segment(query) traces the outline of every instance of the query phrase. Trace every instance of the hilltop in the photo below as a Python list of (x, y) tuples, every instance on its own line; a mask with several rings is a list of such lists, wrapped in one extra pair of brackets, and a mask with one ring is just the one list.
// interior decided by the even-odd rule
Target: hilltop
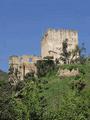
[[(42, 64), (40, 67), (42, 70), (43, 71), (40, 70), (42, 76), (38, 76), (40, 77), (38, 78), (33, 77), (33, 73), (27, 74), (24, 81), (20, 81), (13, 89), (7, 84), (8, 91), (5, 89), (3, 89), (3, 93), (1, 90), (1, 94), (5, 94), (0, 98), (0, 105), (2, 109), (1, 111), (0, 109), (1, 120), (7, 119), (12, 120), (22, 120), (23, 117), (23, 120), (70, 120), (89, 120), (90, 116), (90, 68), (90, 63), (89, 61), (84, 64), (75, 64), (65, 65), (55, 66), (54, 70), (53, 67), (53, 63), (48, 63), (46, 60), (46, 64), (47, 64), (44, 68), (43, 68)], [(59, 68), (72, 69), (78, 68), (80, 72), (80, 75), (78, 76), (66, 77), (59, 77), (57, 73)], [(7, 73), (1, 71), (1, 73), (0, 73), (3, 79), (8, 78)], [(49, 64), (51, 65), (49, 66), (47, 65)], [(5, 85), (3, 85), (6, 89)], [(47, 73), (45, 72), (46, 70), (47, 72)]]

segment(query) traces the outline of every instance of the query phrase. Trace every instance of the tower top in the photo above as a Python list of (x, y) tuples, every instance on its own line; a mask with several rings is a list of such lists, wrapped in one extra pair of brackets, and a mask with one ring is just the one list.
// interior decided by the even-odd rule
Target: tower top
[(60, 29), (50, 28), (46, 31), (49, 32), (47, 31), (59, 32), (63, 32), (61, 31), (68, 32), (77, 32), (78, 34), (78, 31), (73, 29), (68, 29), (62, 28)]

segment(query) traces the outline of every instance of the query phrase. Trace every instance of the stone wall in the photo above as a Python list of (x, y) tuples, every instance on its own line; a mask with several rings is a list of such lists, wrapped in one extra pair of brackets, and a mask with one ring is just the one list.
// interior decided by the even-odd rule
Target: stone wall
[(16, 69), (20, 72), (18, 73), (19, 75), (18, 74), (19, 78), (17, 79), (23, 80), (25, 75), (30, 72), (32, 72), (32, 71), (36, 73), (36, 68), (35, 64), (37, 61), (38, 60), (42, 59), (40, 58), (42, 57), (34, 56), (24, 55), (26, 56), (20, 56), (22, 57), (18, 56), (11, 56), (9, 59), (9, 69), (11, 65), (14, 69), (14, 73), (16, 70)]
[(78, 32), (73, 30), (66, 30), (62, 29), (58, 30), (53, 29), (49, 29), (45, 34), (41, 42), (41, 54), (42, 58), (48, 56), (53, 56), (54, 58), (55, 59), (60, 57), (60, 53), (62, 53), (62, 45), (63, 41), (67, 39), (68, 41), (68, 51), (73, 51), (71, 50), (75, 49), (76, 45), (78, 45)]
[(67, 77), (78, 76), (80, 74), (78, 68), (76, 69), (77, 70), (73, 69), (71, 71), (67, 69), (59, 69), (58, 74), (60, 77)]

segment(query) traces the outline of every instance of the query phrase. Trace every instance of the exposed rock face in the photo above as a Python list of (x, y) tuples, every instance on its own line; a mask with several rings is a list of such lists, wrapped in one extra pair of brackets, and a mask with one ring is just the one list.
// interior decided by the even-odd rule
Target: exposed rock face
[(54, 57), (54, 61), (55, 59), (60, 57), (60, 53), (62, 53), (62, 46), (63, 40), (64, 42), (67, 38), (68, 50), (69, 51), (73, 51), (71, 50), (75, 49), (76, 45), (78, 45), (78, 32), (73, 30), (68, 30), (60, 29), (62, 30), (49, 29), (44, 36), (41, 43), (41, 54), (42, 58), (48, 56), (52, 56)]
[(80, 74), (78, 68), (76, 69), (77, 70), (73, 69), (71, 71), (67, 69), (59, 69), (58, 74), (60, 77), (67, 77), (78, 76)]

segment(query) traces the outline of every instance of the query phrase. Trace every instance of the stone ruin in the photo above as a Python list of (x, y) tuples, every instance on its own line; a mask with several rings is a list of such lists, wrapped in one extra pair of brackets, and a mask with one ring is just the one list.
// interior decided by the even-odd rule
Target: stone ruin
[[(73, 51), (71, 50), (75, 49), (76, 45), (78, 45), (78, 32), (74, 30), (68, 30), (62, 29), (58, 30), (52, 29), (48, 29), (48, 30), (45, 34), (41, 42), (41, 57), (35, 56), (31, 56), (27, 55), (23, 56), (19, 57), (21, 56), (11, 56), (9, 60), (9, 69), (12, 66), (14, 70), (14, 74), (17, 69), (18, 73), (18, 75), (17, 73), (18, 79), (23, 80), (25, 75), (30, 72), (33, 71), (36, 73), (36, 69), (35, 64), (37, 61), (38, 60), (40, 60), (47, 56), (51, 56), (55, 59), (52, 60), (58, 59), (60, 57), (60, 53), (62, 53), (62, 44), (65, 39), (69, 40), (68, 41), (68, 51)], [(75, 71), (70, 72), (67, 70), (65, 71), (61, 71), (61, 74), (64, 75), (64, 74), (67, 75), (65, 74), (70, 75), (74, 75)], [(9, 81), (14, 81), (15, 77), (13, 80), (12, 78), (14, 78), (10, 76)]]
[[(17, 82), (17, 78), (19, 80), (24, 80), (25, 75), (30, 72), (32, 72), (36, 73), (37, 71), (35, 64), (37, 61), (38, 60), (42, 59), (40, 58), (42, 57), (35, 56), (31, 56), (27, 55), (26, 57), (26, 55), (24, 56), (19, 57), (21, 56), (11, 56), (9, 59), (9, 68), (12, 67), (13, 69), (13, 75), (10, 75), (9, 77), (9, 81), (13, 83), (11, 84), (15, 84)], [(15, 80), (15, 75), (14, 75), (16, 72), (17, 70), (17, 77)]]
[(73, 70), (65, 69), (59, 69), (58, 74), (58, 76), (63, 77), (71, 77), (80, 75), (80, 73), (78, 69), (79, 68), (75, 69), (71, 69)]
[(53, 56), (54, 60), (58, 58), (60, 58), (60, 54), (62, 53), (62, 46), (63, 48), (62, 43), (66, 40), (67, 40), (68, 48), (67, 50), (71, 52), (71, 51), (75, 49), (78, 44), (78, 32), (74, 30), (60, 29), (59, 30), (53, 29), (48, 29), (48, 30), (45, 34), (41, 42), (41, 54), (42, 58), (43, 58), (47, 56)]

